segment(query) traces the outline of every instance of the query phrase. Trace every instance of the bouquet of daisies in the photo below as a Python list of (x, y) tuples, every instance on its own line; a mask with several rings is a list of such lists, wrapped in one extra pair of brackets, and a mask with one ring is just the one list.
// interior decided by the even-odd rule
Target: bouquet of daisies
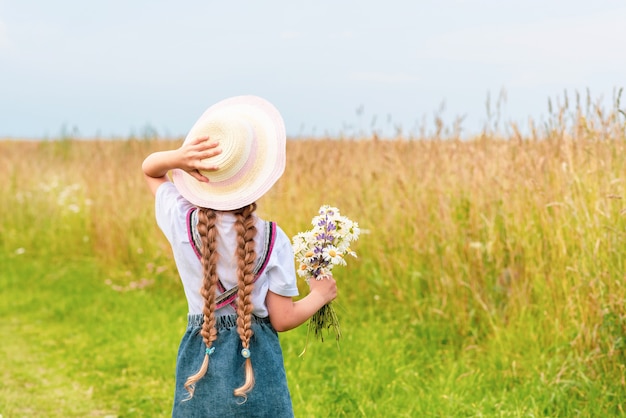
[[(356, 253), (350, 249), (350, 244), (358, 238), (360, 231), (358, 224), (341, 215), (337, 208), (325, 205), (319, 209), (319, 214), (312, 219), (313, 229), (299, 233), (293, 237), (293, 248), (298, 267), (298, 274), (303, 277), (307, 282), (311, 279), (319, 280), (329, 273), (336, 265), (347, 265), (344, 256), (349, 255), (356, 258)], [(323, 332), (325, 328), (333, 330), (338, 341), (341, 335), (338, 318), (330, 302), (316, 312), (309, 320), (308, 328), (309, 334), (312, 330), (315, 335), (323, 341)]]

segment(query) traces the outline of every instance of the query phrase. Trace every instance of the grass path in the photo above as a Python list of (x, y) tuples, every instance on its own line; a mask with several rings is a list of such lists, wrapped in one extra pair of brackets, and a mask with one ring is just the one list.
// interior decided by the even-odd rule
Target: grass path
[[(102, 408), (98, 401), (93, 399), (94, 387), (82, 385), (64, 372), (65, 362), (63, 358), (59, 358), (58, 352), (48, 350), (38, 344), (36, 334), (41, 334), (40, 330), (18, 318), (13, 318), (0, 326), (0, 340), (2, 340), (2, 363), (12, 365), (2, 369), (2, 385), (0, 389), (0, 397), (3, 401), (1, 413), (6, 417), (32, 417), (61, 415), (68, 416), (106, 416), (115, 414)], [(47, 410), (41, 410), (43, 405)]]
[[(161, 333), (148, 329), (162, 325), (177, 330), (176, 315), (171, 312), (185, 307), (173, 303), (168, 306), (155, 307), (156, 300), (167, 301), (167, 295), (152, 296), (150, 290), (125, 293), (113, 290), (97, 267), (88, 261), (66, 261), (53, 266), (30, 259), (5, 260), (0, 287), (0, 334), (2, 363), (11, 366), (2, 368), (2, 384), (0, 388), (0, 413), (4, 417), (56, 416), (71, 417), (96, 416), (168, 416), (170, 408), (170, 378), (173, 372), (172, 352), (177, 343), (174, 333)], [(141, 314), (142, 309), (150, 309), (152, 316)]]

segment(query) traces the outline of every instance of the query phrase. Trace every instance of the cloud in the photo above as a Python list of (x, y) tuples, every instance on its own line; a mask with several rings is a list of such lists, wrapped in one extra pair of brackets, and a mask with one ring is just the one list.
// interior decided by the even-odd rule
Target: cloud
[[(308, 31), (304, 32), (292, 30), (290, 31), (282, 31), (280, 34), (280, 38), (289, 40), (296, 39), (301, 39), (305, 37), (309, 38), (313, 37), (317, 37), (319, 35), (315, 35), (313, 31)], [(344, 30), (337, 32), (332, 32), (325, 34), (326, 38), (334, 40), (347, 40), (354, 39), (355, 35), (353, 31), (349, 30)]]
[(8, 33), (8, 31), (4, 22), (0, 21), (0, 49), (4, 49), (8, 47), (10, 43)]
[(626, 7), (608, 12), (603, 12), (585, 16), (550, 18), (537, 22), (520, 23), (505, 25), (497, 24), (450, 32), (430, 39), (426, 48), (418, 53), (421, 58), (442, 60), (463, 63), (476, 63), (488, 71), (496, 66), (510, 75), (509, 82), (519, 85), (534, 84), (538, 82), (568, 82), (575, 83), (584, 82), (590, 73), (609, 70), (626, 71), (626, 56), (621, 53), (623, 40), (626, 39), (626, 27), (623, 23), (626, 18)]
[(355, 35), (353, 31), (349, 30), (344, 30), (340, 32), (330, 33), (329, 36), (332, 39), (354, 39)]
[(419, 77), (412, 75), (404, 73), (396, 73), (374, 72), (355, 72), (350, 74), (349, 78), (352, 80), (370, 82), (384, 84), (398, 84), (411, 83), (419, 81)]
[(302, 34), (300, 32), (294, 31), (283, 31), (280, 35), (281, 38), (284, 39), (296, 39), (301, 38)]

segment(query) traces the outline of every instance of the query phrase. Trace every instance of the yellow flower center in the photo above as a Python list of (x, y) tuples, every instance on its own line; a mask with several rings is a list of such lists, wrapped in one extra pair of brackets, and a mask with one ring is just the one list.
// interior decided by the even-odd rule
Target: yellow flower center
[(311, 251), (308, 251), (305, 255), (305, 257), (311, 257), (315, 254)]
[(331, 257), (335, 257), (337, 255), (336, 251), (331, 249), (331, 251), (330, 249), (328, 253)]

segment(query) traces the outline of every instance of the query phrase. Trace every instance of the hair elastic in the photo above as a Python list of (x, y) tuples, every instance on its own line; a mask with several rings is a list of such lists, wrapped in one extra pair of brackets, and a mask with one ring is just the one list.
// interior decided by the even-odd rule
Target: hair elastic
[(247, 359), (250, 357), (250, 350), (246, 348), (243, 348), (241, 351), (242, 358), (243, 357)]
[(206, 348), (206, 352), (205, 350), (206, 355), (210, 355), (209, 356), (215, 351), (215, 347), (210, 347), (212, 348)]

